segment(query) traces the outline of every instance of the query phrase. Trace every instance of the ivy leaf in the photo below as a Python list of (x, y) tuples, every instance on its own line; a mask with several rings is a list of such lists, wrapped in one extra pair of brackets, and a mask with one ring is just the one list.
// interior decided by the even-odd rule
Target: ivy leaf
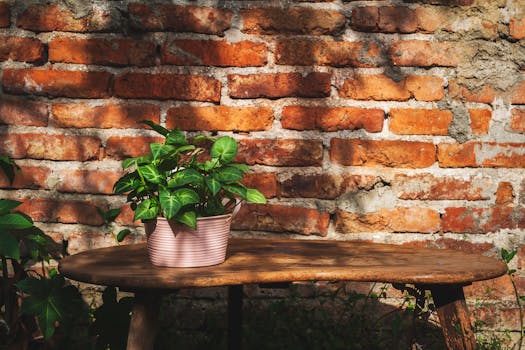
[(12, 200), (4, 199), (2, 200), (0, 200), (0, 215), (4, 215), (8, 213), (23, 203), (21, 202)]
[(246, 199), (247, 197), (247, 189), (244, 185), (237, 183), (233, 183), (235, 184), (228, 184), (223, 186), (226, 191), (239, 196), (243, 199)]
[(237, 141), (231, 137), (227, 136), (224, 136), (217, 139), (213, 145), (210, 152), (212, 158), (218, 158), (224, 163), (228, 163), (232, 161), (235, 157), (237, 153), (238, 149)]
[(0, 216), (0, 230), (5, 229), (24, 229), (32, 227), (33, 223), (30, 218), (26, 217), (26, 216), (19, 213), (9, 213), (4, 215)]
[(14, 180), (15, 172), (15, 170), (20, 170), (20, 169), (16, 163), (8, 157), (3, 155), (0, 155), (0, 167), (8, 178), (10, 184), (12, 184)]
[(168, 190), (160, 190), (159, 193), (159, 198), (160, 204), (164, 212), (165, 218), (169, 219), (173, 218), (178, 212), (183, 205), (176, 194), (171, 192)]
[(162, 147), (163, 149), (163, 144), (159, 143), (150, 143), (150, 147), (151, 153), (153, 157), (153, 160), (156, 160), (161, 155)]
[(127, 229), (122, 229), (124, 230), (119, 231), (117, 235), (116, 234), (116, 238), (118, 242), (122, 242), (125, 238), (126, 237), (130, 234), (131, 234), (131, 230)]
[(214, 174), (214, 178), (220, 182), (227, 183), (241, 180), (243, 178), (243, 174), (242, 171), (234, 167), (227, 166), (225, 167), (217, 170)]
[(183, 206), (199, 203), (200, 199), (199, 196), (194, 190), (186, 188), (175, 190), (174, 194), (177, 199), (181, 204)]
[(186, 225), (194, 229), (196, 229), (197, 223), (196, 213), (193, 211), (186, 211), (177, 215), (176, 220), (181, 223)]
[(261, 192), (256, 189), (249, 189), (251, 188), (247, 189), (246, 200), (249, 202), (259, 204), (266, 204), (266, 202), (267, 202), (265, 197)]
[(194, 184), (198, 186), (203, 183), (203, 178), (201, 174), (197, 171), (193, 169), (184, 169), (173, 173), (172, 178), (168, 180), (168, 184), (167, 184), (169, 188), (174, 188), (182, 186), (189, 184)]
[(175, 129), (171, 131), (166, 135), (166, 139), (165, 143), (168, 145), (181, 146), (187, 145), (189, 143), (188, 142), (184, 134), (184, 133), (177, 129)]
[(0, 255), (18, 260), (20, 257), (19, 240), (15, 236), (8, 232), (4, 231), (0, 231)]
[(517, 250), (510, 251), (510, 252), (508, 251), (504, 248), (502, 248), (501, 251), (501, 257), (503, 258), (504, 262), (508, 264), (514, 257), (517, 253)]
[(221, 188), (221, 186), (220, 182), (215, 179), (210, 177), (206, 177), (205, 180), (205, 182), (208, 188), (214, 197), (220, 190)]
[(138, 189), (137, 188), (140, 184), (140, 180), (136, 177), (139, 175), (135, 172), (131, 173), (129, 173), (120, 178), (114, 185), (113, 188), (113, 192), (117, 194), (120, 194), (128, 192), (134, 190)]
[(152, 164), (148, 164), (148, 165), (139, 166), (137, 170), (141, 173), (145, 180), (151, 183), (155, 184), (159, 184), (162, 182), (163, 178), (156, 166)]
[(148, 120), (142, 120), (137, 123), (139, 123), (144, 124), (149, 126), (155, 131), (160, 134), (164, 136), (166, 136), (169, 134), (169, 130), (165, 128), (160, 125)]
[(139, 219), (144, 220), (152, 219), (156, 217), (157, 217), (158, 211), (158, 206), (156, 202), (150, 199), (146, 199), (136, 206), (134, 217), (134, 221)]

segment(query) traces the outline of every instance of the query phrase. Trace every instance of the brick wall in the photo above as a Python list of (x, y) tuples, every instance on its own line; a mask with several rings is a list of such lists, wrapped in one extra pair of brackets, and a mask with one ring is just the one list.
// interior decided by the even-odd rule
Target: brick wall
[[(22, 210), (33, 217), (44, 230), (58, 240), (67, 240), (71, 254), (92, 247), (116, 244), (112, 236), (103, 234), (128, 226), (137, 234), (126, 239), (128, 243), (142, 240), (142, 229), (127, 208), (112, 227), (105, 227), (96, 207), (119, 207), (126, 199), (111, 195), (112, 185), (121, 174), (121, 159), (144, 153), (155, 136), (135, 121), (146, 119), (185, 130), (234, 135), (242, 144), (238, 160), (249, 164), (255, 172), (246, 180), (270, 198), (268, 206), (245, 205), (234, 224), (237, 234), (292, 236), (314, 235), (327, 239), (357, 239), (464, 250), (497, 256), (499, 248), (519, 249), (519, 268), (525, 258), (524, 234), (525, 220), (525, 2), (521, 0), (497, 1), (451, 0), (361, 1), (261, 1), (193, 2), (152, 3), (127, 1), (63, 1), (40, 2), (18, 1), (0, 2), (0, 57), (1, 63), (0, 152), (15, 158), (23, 171), (12, 186), (0, 178), (1, 197), (23, 200)], [(494, 314), (514, 313), (508, 278), (493, 284), (474, 284), (468, 296), (487, 301), (476, 312), (493, 329), (517, 328), (517, 316), (498, 323)], [(487, 289), (496, 290), (495, 297), (487, 297)]]

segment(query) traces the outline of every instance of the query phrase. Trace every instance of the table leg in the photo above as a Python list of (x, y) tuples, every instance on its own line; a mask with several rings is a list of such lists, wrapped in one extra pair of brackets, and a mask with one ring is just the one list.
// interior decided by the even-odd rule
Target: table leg
[(228, 287), (228, 350), (240, 350), (242, 347), (242, 316), (243, 294), (243, 285), (233, 285)]
[(438, 285), (429, 287), (434, 301), (448, 350), (473, 350), (477, 349), (474, 333), (471, 326), (469, 314), (464, 295), (462, 285)]
[(127, 350), (153, 350), (158, 324), (158, 316), (160, 309), (161, 298), (159, 294), (155, 293), (141, 292), (136, 292), (134, 304), (132, 310), (130, 325), (127, 343)]

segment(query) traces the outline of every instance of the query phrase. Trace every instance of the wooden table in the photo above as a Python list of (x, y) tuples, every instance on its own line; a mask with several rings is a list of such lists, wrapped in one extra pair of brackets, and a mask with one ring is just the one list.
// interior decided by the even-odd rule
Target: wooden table
[(136, 293), (128, 338), (127, 350), (142, 350), (153, 349), (160, 303), (160, 294), (183, 288), (198, 287), (229, 286), (228, 308), (229, 324), (229, 349), (240, 349), (240, 334), (243, 284), (271, 283), (297, 281), (358, 281), (414, 284), (431, 291), (448, 349), (476, 349), (476, 343), (471, 326), (462, 288), (472, 282), (494, 278), (506, 274), (507, 266), (497, 259), (450, 250), (441, 250), (372, 243), (341, 241), (254, 239), (230, 239), (227, 262), (216, 266), (197, 268), (162, 268), (152, 266), (149, 262), (145, 245), (137, 244), (90, 250), (62, 259), (59, 269), (65, 276), (78, 281), (102, 285), (113, 286)]

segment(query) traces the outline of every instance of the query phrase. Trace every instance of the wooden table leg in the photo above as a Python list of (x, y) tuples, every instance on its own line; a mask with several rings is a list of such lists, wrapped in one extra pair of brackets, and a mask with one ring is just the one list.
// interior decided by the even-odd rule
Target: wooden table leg
[(242, 316), (243, 294), (243, 285), (233, 285), (228, 287), (228, 350), (240, 350), (242, 347)]
[(159, 294), (150, 292), (144, 292), (135, 292), (135, 299), (132, 311), (127, 343), (127, 350), (153, 350), (158, 326), (158, 316), (160, 309), (161, 297)]
[(462, 285), (438, 285), (429, 287), (431, 291), (447, 346), (448, 350), (473, 350), (477, 349), (474, 333), (471, 326), (468, 309), (465, 300)]

